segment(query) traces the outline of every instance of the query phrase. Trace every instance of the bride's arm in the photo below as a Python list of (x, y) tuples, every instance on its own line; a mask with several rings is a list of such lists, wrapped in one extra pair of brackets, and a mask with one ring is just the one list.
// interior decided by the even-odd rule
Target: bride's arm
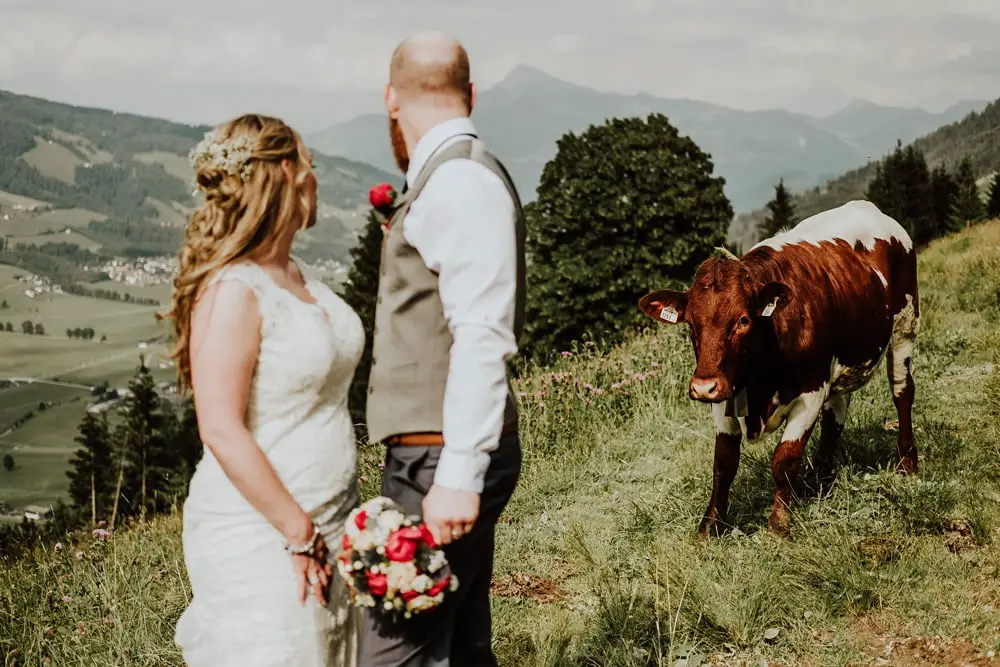
[(255, 295), (247, 286), (235, 281), (221, 281), (208, 288), (193, 309), (190, 332), (192, 381), (197, 419), (201, 437), (237, 490), (294, 546), (304, 545), (312, 539), (314, 528), (311, 519), (286, 488), (245, 424), (245, 419), (252, 378), (259, 350), (261, 320)]

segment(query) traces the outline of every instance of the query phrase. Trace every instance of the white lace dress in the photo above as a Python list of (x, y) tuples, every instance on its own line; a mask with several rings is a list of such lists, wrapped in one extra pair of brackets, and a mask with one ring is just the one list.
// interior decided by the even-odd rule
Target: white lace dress
[[(311, 595), (304, 606), (299, 602), (290, 556), (283, 550), (284, 538), (248, 503), (228, 479), (207, 447), (191, 482), (183, 518), (184, 557), (194, 597), (177, 624), (175, 639), (189, 667), (355, 667), (360, 617), (350, 605), (346, 590), (334, 570), (329, 604), (322, 608)], [(316, 303), (310, 305), (279, 285), (256, 264), (242, 263), (225, 268), (215, 280), (236, 280), (250, 287), (256, 295), (262, 319), (260, 351), (248, 407), (247, 424), (288, 490), (312, 517), (334, 554), (341, 543), (344, 521), (359, 502), (354, 431), (347, 405), (348, 390), (364, 345), (365, 336), (359, 316), (324, 284), (307, 278), (307, 286)]]

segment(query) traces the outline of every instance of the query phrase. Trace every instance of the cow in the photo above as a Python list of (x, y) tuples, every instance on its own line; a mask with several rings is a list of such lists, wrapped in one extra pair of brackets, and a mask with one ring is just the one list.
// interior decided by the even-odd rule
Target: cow
[(662, 324), (687, 324), (697, 364), (689, 383), (689, 398), (711, 404), (715, 431), (713, 489), (698, 533), (718, 535), (728, 530), (729, 491), (738, 468), (742, 437), (752, 442), (784, 425), (781, 439), (773, 453), (771, 467), (775, 490), (768, 526), (773, 533), (790, 538), (790, 507), (799, 476), (804, 449), (818, 421), (822, 424), (815, 458), (818, 470), (829, 473), (847, 417), (852, 393), (869, 383), (883, 357), (898, 419), (897, 471), (903, 474), (917, 473), (918, 455), (913, 441), (912, 408), (915, 392), (911, 363), (920, 322), (916, 254), (911, 238), (899, 223), (868, 201), (856, 200), (804, 219), (797, 226), (758, 243), (742, 256), (710, 257), (700, 265), (687, 292), (661, 290), (648, 293), (638, 301), (641, 312)]

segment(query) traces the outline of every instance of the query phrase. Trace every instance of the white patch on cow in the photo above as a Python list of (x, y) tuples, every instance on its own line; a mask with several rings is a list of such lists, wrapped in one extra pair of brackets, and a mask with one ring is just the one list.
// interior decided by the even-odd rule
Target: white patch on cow
[(808, 431), (814, 426), (827, 399), (829, 391), (829, 384), (825, 383), (822, 387), (812, 392), (803, 393), (791, 403), (787, 419), (786, 426), (781, 438), (782, 442), (793, 442), (802, 440)]
[(841, 365), (838, 359), (834, 358), (831, 365), (830, 392), (853, 392), (867, 385), (873, 376), (886, 351), (884, 348), (877, 357), (866, 363), (854, 367)]
[(906, 294), (906, 305), (894, 316), (891, 343), (889, 377), (892, 389), (893, 395), (897, 397), (903, 393), (912, 369), (912, 358), (915, 346), (915, 342), (919, 327), (919, 320), (917, 316), (913, 296)]
[(791, 229), (759, 242), (751, 250), (765, 245), (779, 251), (783, 246), (807, 243), (819, 246), (821, 242), (839, 239), (846, 241), (852, 245), (859, 242), (870, 251), (874, 249), (876, 242), (897, 239), (907, 251), (913, 249), (912, 241), (902, 226), (894, 219), (886, 215), (873, 203), (863, 200), (854, 200), (841, 206), (818, 213), (803, 220)]
[(726, 416), (727, 406), (726, 402), (712, 404), (712, 415), (716, 434), (723, 434), (733, 436), (738, 436), (742, 433), (739, 420), (737, 418)]
[(888, 286), (888, 282), (885, 276), (879, 269), (875, 268), (873, 270), (877, 275), (885, 288), (886, 287)]
[(845, 426), (851, 399), (851, 393), (833, 393), (827, 399), (822, 410), (827, 410), (831, 412), (835, 421), (838, 426)]

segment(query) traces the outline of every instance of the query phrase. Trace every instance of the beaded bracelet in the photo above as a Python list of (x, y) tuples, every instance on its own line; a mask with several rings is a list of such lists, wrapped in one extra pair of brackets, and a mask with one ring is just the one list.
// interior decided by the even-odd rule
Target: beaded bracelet
[(309, 543), (301, 547), (293, 547), (286, 541), (284, 547), (286, 551), (294, 555), (302, 555), (310, 557), (316, 557), (315, 546), (320, 535), (319, 530), (314, 527), (313, 535)]

